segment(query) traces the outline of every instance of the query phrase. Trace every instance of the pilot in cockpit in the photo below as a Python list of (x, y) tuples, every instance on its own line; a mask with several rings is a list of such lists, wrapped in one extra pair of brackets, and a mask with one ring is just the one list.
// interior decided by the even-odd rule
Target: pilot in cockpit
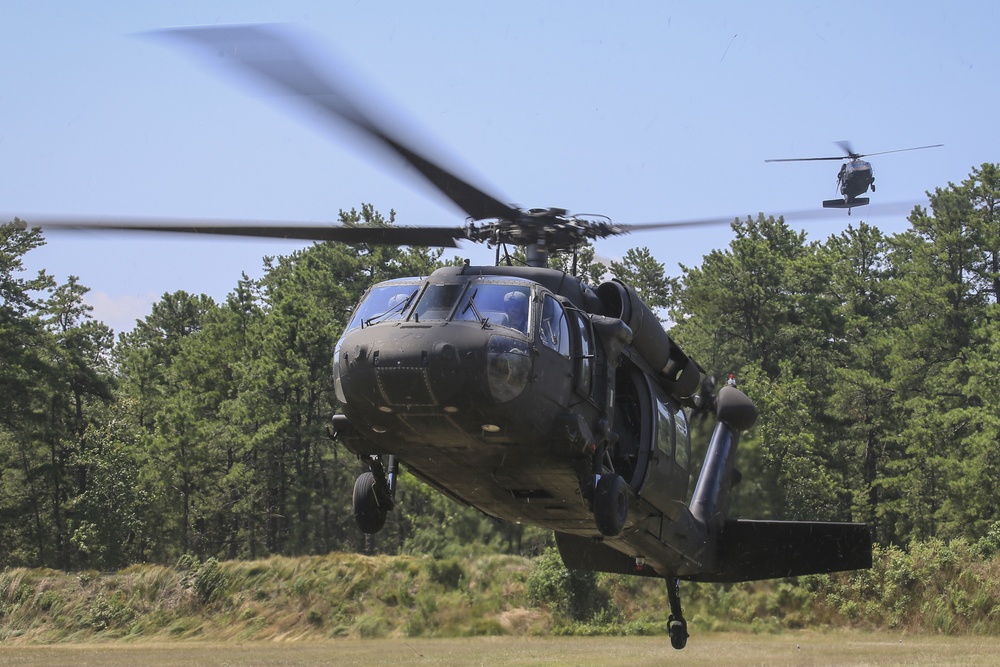
[(528, 297), (524, 292), (518, 291), (510, 291), (504, 297), (504, 310), (507, 315), (510, 326), (526, 334), (527, 330), (528, 308)]
[(410, 294), (406, 293), (396, 293), (389, 301), (387, 305), (389, 311), (395, 311), (403, 308), (403, 304), (410, 298)]

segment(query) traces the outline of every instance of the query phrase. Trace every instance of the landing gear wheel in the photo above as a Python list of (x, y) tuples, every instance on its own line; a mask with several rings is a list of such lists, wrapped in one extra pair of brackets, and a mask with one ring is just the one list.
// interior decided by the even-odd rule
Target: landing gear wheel
[(687, 629), (686, 621), (682, 618), (677, 620), (672, 614), (668, 620), (668, 633), (672, 647), (678, 650), (685, 648), (687, 640), (689, 636)]
[(379, 493), (377, 489), (375, 476), (370, 472), (365, 472), (358, 477), (355, 484), (353, 494), (353, 508), (355, 519), (361, 531), (367, 534), (373, 534), (379, 532), (385, 524), (387, 513), (387, 503), (380, 503)]
[(624, 479), (618, 475), (611, 474), (601, 476), (596, 487), (594, 501), (594, 515), (598, 530), (604, 535), (611, 537), (619, 535), (622, 531), (626, 523), (628, 512), (628, 487)]
[(687, 624), (684, 618), (680, 600), (679, 589), (679, 579), (675, 577), (667, 580), (668, 599), (671, 611), (668, 620), (668, 633), (672, 647), (678, 650), (685, 648), (688, 637)]

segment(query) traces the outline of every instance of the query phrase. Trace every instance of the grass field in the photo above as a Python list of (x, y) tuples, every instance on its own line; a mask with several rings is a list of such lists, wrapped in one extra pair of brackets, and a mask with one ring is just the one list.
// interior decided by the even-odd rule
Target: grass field
[(697, 665), (730, 666), (885, 666), (930, 667), (996, 665), (1000, 651), (1000, 638), (966, 637), (921, 637), (881, 634), (788, 632), (780, 635), (757, 635), (706, 633), (692, 638), (684, 651), (674, 651), (665, 637), (604, 638), (518, 638), (346, 640), (227, 643), (172, 642), (168, 643), (63, 644), (43, 646), (3, 646), (0, 650), (0, 666), (27, 665), (181, 667), (212, 665), (219, 667), (353, 665), (407, 665), (411, 667), (469, 667), (478, 665), (636, 667), (668, 665), (681, 667)]

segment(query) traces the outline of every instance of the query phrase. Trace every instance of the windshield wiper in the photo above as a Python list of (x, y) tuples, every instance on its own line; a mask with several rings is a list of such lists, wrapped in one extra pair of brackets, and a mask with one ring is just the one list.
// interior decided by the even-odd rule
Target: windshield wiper
[(487, 329), (490, 326), (488, 318), (484, 317), (479, 311), (474, 301), (475, 296), (478, 294), (478, 287), (470, 295), (467, 304), (460, 313), (463, 315), (471, 309), (473, 312), (476, 318), (481, 324), (483, 329)]
[(416, 294), (418, 290), (414, 289), (403, 301), (392, 306), (384, 312), (375, 315), (367, 319), (362, 321), (362, 327), (371, 325), (393, 314), (398, 312), (400, 313), (406, 310)]

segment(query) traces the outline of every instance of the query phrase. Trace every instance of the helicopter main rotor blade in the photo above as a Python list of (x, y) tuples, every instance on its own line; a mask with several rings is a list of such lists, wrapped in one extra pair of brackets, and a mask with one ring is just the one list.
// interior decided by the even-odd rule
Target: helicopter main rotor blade
[(312, 241), (333, 241), (349, 244), (361, 244), (405, 246), (457, 247), (457, 241), (468, 238), (466, 229), (461, 227), (351, 226), (313, 223), (270, 221), (230, 221), (210, 219), (127, 218), (123, 217), (109, 218), (36, 215), (22, 221), (26, 227), (39, 227), (44, 230), (97, 231), (215, 235)]
[(900, 149), (864, 154), (859, 155), (859, 157), (864, 157), (881, 155), (893, 153), (904, 152), (938, 147), (942, 147), (944, 144), (934, 144), (936, 145), (931, 145), (909, 148)]
[(800, 158), (769, 159), (765, 159), (765, 163), (780, 162), (809, 161), (825, 161), (836, 160), (838, 161), (848, 159), (847, 156), (834, 156), (832, 157), (822, 157)]
[[(0, 220), (19, 220), (25, 227), (67, 231), (94, 231), (215, 235), (312, 241), (333, 241), (348, 244), (397, 245), (456, 248), (459, 240), (482, 241), (466, 227), (390, 226), (352, 226), (290, 221), (242, 221), (211, 219), (184, 219), (137, 217), (95, 217), (37, 214), (21, 217), (0, 213)], [(732, 224), (748, 217), (733, 215), (722, 217), (612, 225), (600, 237), (669, 229)], [(834, 209), (812, 209), (762, 214), (791, 222), (841, 218)], [(903, 202), (871, 204), (864, 207), (869, 217), (907, 216), (920, 201)]]
[[(632, 233), (664, 229), (732, 224), (740, 220), (745, 220), (747, 216), (738, 216), (720, 217), (678, 221), (667, 221), (617, 225), (620, 234)], [(827, 219), (843, 220), (835, 209), (820, 209), (814, 208), (801, 210), (761, 214), (769, 217), (782, 218), (787, 222), (792, 222)], [(905, 202), (871, 204), (864, 207), (869, 217), (875, 217), (899, 215), (907, 215), (922, 202), (915, 201)]]
[(185, 41), (200, 50), (206, 61), (219, 63), (237, 73), (286, 94), (308, 111), (321, 111), (328, 120), (339, 121), (403, 159), (470, 217), (476, 220), (490, 218), (516, 219), (518, 208), (504, 203), (445, 168), (413, 147), (413, 143), (389, 131), (387, 125), (398, 126), (400, 115), (394, 120), (380, 123), (375, 120), (374, 114), (363, 110), (362, 100), (351, 89), (346, 72), (333, 72), (333, 66), (324, 71), (314, 66), (308, 56), (295, 44), (305, 42), (287, 29), (272, 25), (250, 25), (246, 26), (213, 26), (167, 29), (149, 34)]
[(859, 154), (854, 152), (848, 141), (837, 141), (836, 144), (844, 150), (845, 156), (823, 157), (799, 158), (771, 159), (765, 159), (765, 163), (778, 162), (811, 161), (844, 160), (855, 159), (886, 154), (940, 147), (944, 144), (938, 144), (909, 148), (878, 152), (865, 154)]

